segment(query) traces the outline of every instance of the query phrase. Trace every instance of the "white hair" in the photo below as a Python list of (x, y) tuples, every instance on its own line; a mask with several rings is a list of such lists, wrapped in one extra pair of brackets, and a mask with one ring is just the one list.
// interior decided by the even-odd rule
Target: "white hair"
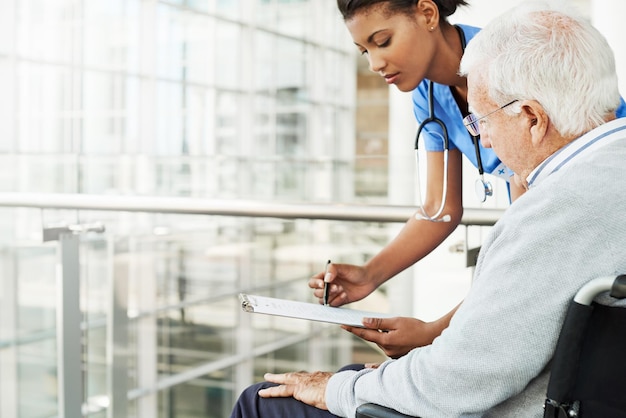
[[(492, 21), (469, 42), (461, 62), (460, 74), (465, 76), (469, 73), (485, 71), (481, 74), (488, 88), (489, 97), (497, 103), (503, 104), (515, 99), (522, 100), (536, 100), (541, 104), (557, 130), (563, 136), (580, 135), (602, 124), (610, 113), (616, 110), (620, 102), (614, 55), (605, 38), (587, 21), (564, 10), (564, 6), (540, 2), (522, 4)], [(519, 106), (510, 106), (519, 113)]]

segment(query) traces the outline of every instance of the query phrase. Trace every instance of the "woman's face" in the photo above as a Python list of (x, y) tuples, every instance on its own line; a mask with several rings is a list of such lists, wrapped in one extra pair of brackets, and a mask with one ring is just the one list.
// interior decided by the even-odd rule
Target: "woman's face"
[(371, 70), (380, 74), (388, 84), (394, 84), (400, 90), (405, 92), (413, 90), (429, 73), (435, 53), (435, 44), (432, 31), (427, 27), (425, 19), (417, 9), (414, 16), (399, 13), (386, 15), (384, 6), (375, 6), (358, 13), (350, 19), (345, 22), (354, 42), (362, 53), (367, 56)]

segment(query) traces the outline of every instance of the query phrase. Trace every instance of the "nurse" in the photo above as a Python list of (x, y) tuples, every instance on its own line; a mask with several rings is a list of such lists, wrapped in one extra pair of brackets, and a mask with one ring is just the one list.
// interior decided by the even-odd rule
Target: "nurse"
[[(339, 306), (362, 299), (388, 280), (420, 260), (437, 247), (459, 225), (463, 213), (462, 190), (462, 160), (464, 155), (476, 166), (482, 178), (482, 171), (496, 175), (508, 182), (511, 202), (525, 192), (525, 185), (497, 158), (492, 149), (483, 148), (478, 140), (470, 135), (462, 120), (469, 114), (467, 99), (467, 80), (457, 73), (465, 45), (481, 30), (467, 25), (453, 25), (446, 20), (461, 6), (467, 6), (467, 1), (457, 0), (337, 0), (338, 8), (357, 48), (368, 59), (370, 69), (403, 92), (411, 92), (415, 116), (420, 125), (431, 116), (443, 122), (447, 132), (445, 136), (441, 124), (430, 122), (423, 126), (420, 142), (425, 145), (427, 169), (426, 193), (422, 205), (408, 221), (398, 235), (364, 265), (330, 264), (327, 270), (312, 277), (308, 283), (317, 298), (323, 299), (324, 280), (331, 283), (329, 301), (332, 306)], [(394, 358), (404, 355), (413, 348), (429, 344), (447, 327), (456, 308), (438, 320), (428, 323), (412, 318), (396, 318), (374, 321), (364, 320), (365, 329), (344, 328), (362, 338), (377, 343), (387, 355)], [(617, 116), (626, 114), (623, 100)], [(487, 117), (480, 123), (489, 123)], [(380, 328), (390, 332), (379, 333)]]

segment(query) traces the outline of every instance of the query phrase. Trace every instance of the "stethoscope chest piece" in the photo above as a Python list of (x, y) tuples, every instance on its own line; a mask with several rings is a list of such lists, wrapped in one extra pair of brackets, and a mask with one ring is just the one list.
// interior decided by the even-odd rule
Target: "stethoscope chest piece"
[(475, 191), (477, 197), (480, 202), (485, 202), (487, 197), (493, 195), (493, 188), (490, 182), (485, 180), (481, 177), (475, 180)]

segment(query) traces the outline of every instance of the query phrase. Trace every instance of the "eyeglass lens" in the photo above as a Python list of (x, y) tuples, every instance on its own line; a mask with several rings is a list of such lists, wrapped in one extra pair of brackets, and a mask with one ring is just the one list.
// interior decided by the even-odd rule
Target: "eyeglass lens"
[(474, 136), (478, 136), (480, 134), (479, 125), (479, 118), (478, 118), (473, 114), (468, 114), (463, 120), (463, 122), (470, 134)]
[(470, 134), (477, 137), (480, 133), (479, 124), (480, 120), (484, 120), (489, 116), (497, 112), (518, 101), (518, 98), (509, 102), (495, 110), (479, 118), (475, 116), (475, 115), (471, 113), (463, 118), (463, 122)]

